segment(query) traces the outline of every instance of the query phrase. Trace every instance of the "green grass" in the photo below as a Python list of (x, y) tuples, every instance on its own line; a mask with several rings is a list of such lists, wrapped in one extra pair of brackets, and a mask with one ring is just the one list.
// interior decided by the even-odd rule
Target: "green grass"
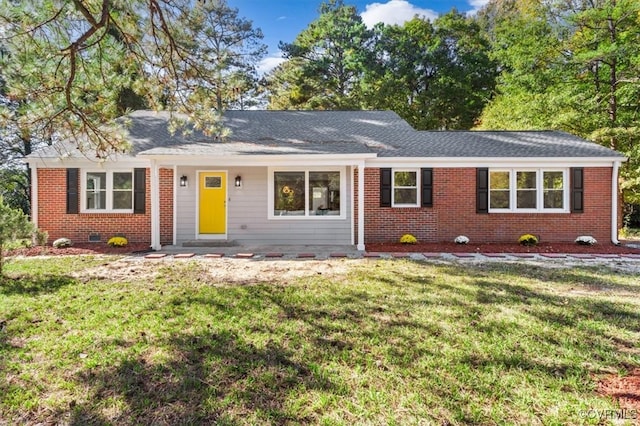
[(368, 424), (598, 424), (598, 419), (581, 416), (587, 410), (616, 410), (616, 403), (595, 393), (598, 377), (640, 365), (640, 287), (637, 277), (594, 268), (545, 269), (529, 265), (442, 265), (399, 260), (364, 261), (345, 276), (313, 276), (283, 283), (224, 284), (208, 282), (201, 263), (176, 262), (153, 281), (76, 280), (63, 274), (108, 262), (104, 257), (71, 257), (65, 258), (12, 261), (0, 288), (0, 318), (6, 321), (0, 337), (0, 418), (11, 423), (120, 424), (312, 424), (335, 425)]

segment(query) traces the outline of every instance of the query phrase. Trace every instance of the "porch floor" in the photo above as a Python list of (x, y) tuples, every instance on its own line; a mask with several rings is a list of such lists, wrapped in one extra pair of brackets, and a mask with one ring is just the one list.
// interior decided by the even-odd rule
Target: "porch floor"
[(196, 255), (217, 254), (223, 255), (228, 257), (235, 256), (239, 254), (250, 253), (264, 257), (279, 255), (290, 257), (298, 257), (305, 254), (312, 254), (319, 258), (338, 257), (343, 254), (346, 257), (361, 257), (363, 251), (358, 251), (355, 245), (238, 245), (240, 244), (231, 245), (228, 243), (225, 245), (199, 245), (195, 246), (175, 245), (164, 245), (158, 253), (170, 255), (189, 253)]

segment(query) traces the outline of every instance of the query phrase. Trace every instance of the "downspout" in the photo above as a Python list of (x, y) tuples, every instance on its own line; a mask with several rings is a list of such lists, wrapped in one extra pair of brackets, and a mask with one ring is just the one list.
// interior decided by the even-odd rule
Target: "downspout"
[(611, 215), (611, 242), (616, 245), (620, 245), (618, 238), (618, 213), (619, 209), (618, 202), (618, 176), (620, 164), (620, 161), (616, 161), (613, 163), (612, 176), (612, 185), (611, 190), (612, 194)]
[(35, 164), (30, 167), (31, 177), (30, 199), (31, 201), (31, 221), (37, 228), (38, 226), (38, 169)]

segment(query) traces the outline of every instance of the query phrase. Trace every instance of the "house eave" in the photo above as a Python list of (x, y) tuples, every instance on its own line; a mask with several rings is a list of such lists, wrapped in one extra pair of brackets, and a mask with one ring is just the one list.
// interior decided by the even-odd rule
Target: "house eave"
[(84, 157), (42, 157), (32, 156), (22, 160), (32, 168), (64, 168), (75, 167), (99, 169), (105, 167), (109, 167), (113, 168), (114, 166), (122, 168), (149, 167), (150, 161), (147, 159), (128, 156), (115, 159), (95, 160)]
[(274, 155), (236, 155), (214, 156), (174, 155), (165, 155), (147, 154), (141, 153), (138, 158), (143, 158), (156, 161), (158, 165), (167, 166), (196, 166), (204, 163), (209, 164), (223, 164), (226, 166), (272, 166), (297, 165), (301, 166), (320, 165), (352, 165), (362, 161), (367, 161), (376, 157), (376, 154), (367, 153), (361, 154), (296, 154)]
[(422, 167), (445, 168), (496, 167), (554, 167), (570, 165), (574, 167), (607, 167), (617, 162), (622, 162), (627, 161), (627, 157), (467, 157), (378, 157), (373, 159), (367, 160), (366, 166), (371, 167)]

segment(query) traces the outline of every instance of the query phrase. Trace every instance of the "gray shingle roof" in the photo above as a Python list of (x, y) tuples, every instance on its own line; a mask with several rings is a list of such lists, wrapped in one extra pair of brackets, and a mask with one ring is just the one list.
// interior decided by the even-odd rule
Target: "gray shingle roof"
[[(205, 156), (316, 154), (375, 154), (379, 157), (523, 158), (543, 158), (563, 157), (586, 158), (591, 157), (624, 158), (620, 153), (566, 133), (552, 131), (417, 131), (392, 111), (226, 111), (224, 117), (224, 124), (232, 133), (223, 142), (198, 132), (185, 136), (178, 132), (172, 136), (167, 130), (168, 112), (137, 111), (130, 114), (131, 125), (128, 129), (133, 155), (170, 155)], [(39, 157), (59, 157), (62, 150), (59, 145), (31, 155)], [(71, 156), (83, 155), (71, 150)]]
[(373, 152), (371, 148), (380, 146), (385, 140), (389, 140), (399, 132), (409, 132), (413, 129), (394, 113), (386, 111), (227, 111), (224, 115), (224, 126), (232, 132), (223, 142), (199, 133), (184, 137), (179, 134), (172, 136), (167, 132), (166, 122), (169, 114), (138, 111), (131, 115), (132, 123), (129, 132), (135, 147), (135, 153), (146, 155), (160, 154), (169, 155), (258, 155), (285, 154), (360, 154)]
[(418, 131), (411, 137), (396, 145), (396, 149), (379, 152), (379, 157), (424, 157), (481, 158), (510, 158), (601, 157), (617, 157), (624, 158), (621, 154), (608, 148), (564, 132), (554, 131)]

